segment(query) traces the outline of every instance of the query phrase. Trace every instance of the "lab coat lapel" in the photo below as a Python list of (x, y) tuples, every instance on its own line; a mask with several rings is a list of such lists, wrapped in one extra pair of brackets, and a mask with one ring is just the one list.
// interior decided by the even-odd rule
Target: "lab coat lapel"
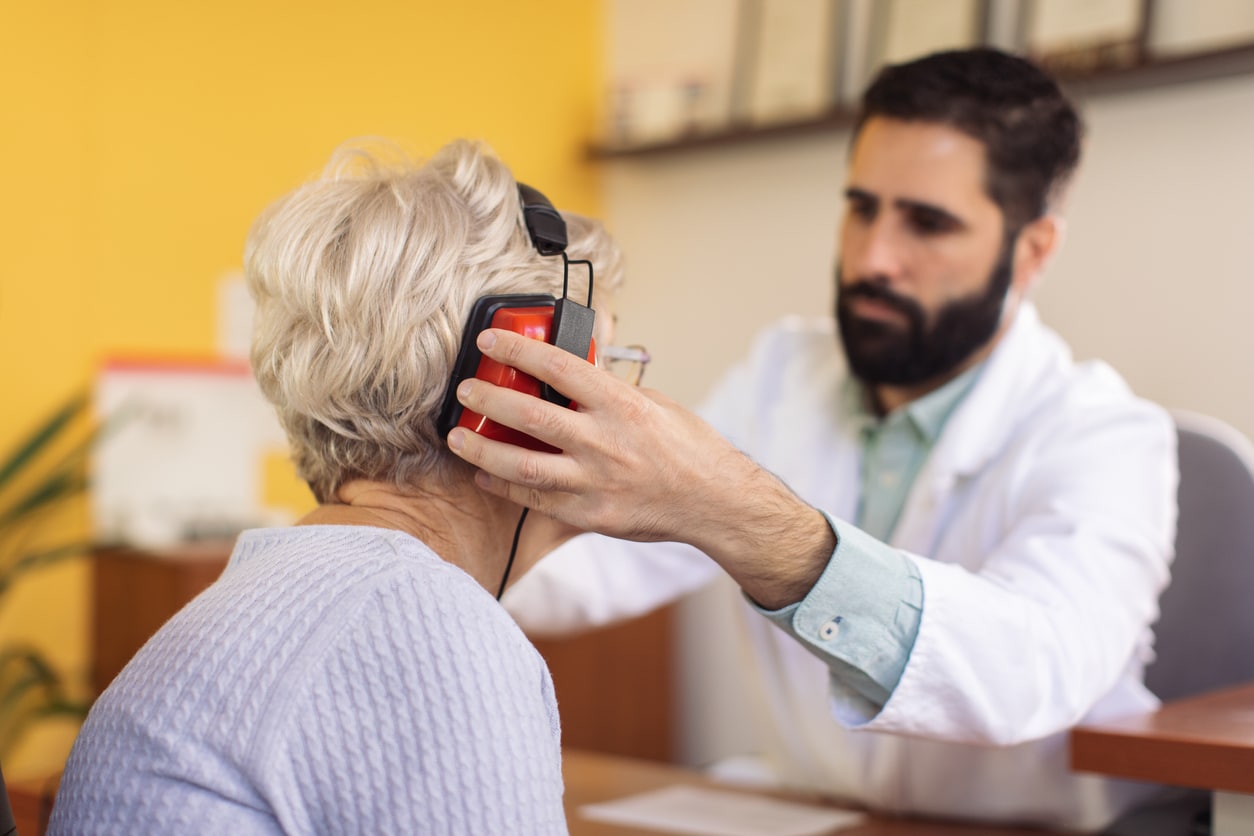
[(894, 546), (919, 555), (933, 556), (953, 513), (964, 483), (982, 470), (1016, 434), (1021, 424), (1046, 394), (1040, 384), (1046, 370), (1058, 362), (1069, 362), (1069, 352), (1061, 341), (1041, 325), (1033, 304), (1025, 302), (1017, 313), (1016, 321), (990, 356), (971, 392), (955, 409), (912, 488), (891, 541)]

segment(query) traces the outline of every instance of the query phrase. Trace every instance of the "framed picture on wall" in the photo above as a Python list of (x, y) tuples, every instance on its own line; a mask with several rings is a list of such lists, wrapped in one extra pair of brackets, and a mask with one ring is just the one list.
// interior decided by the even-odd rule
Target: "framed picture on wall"
[(602, 143), (621, 148), (675, 141), (687, 136), (724, 130), (730, 122), (739, 10), (737, 4), (721, 0), (634, 0), (630, 4), (612, 3), (607, 6), (615, 42), (607, 69), (609, 74)]
[(1008, 52), (1022, 52), (1022, 39), (1024, 27), (1022, 21), (1024, 0), (985, 0), (984, 31), (983, 42), (989, 46)]
[(1155, 0), (1150, 16), (1147, 49), (1154, 57), (1174, 57), (1241, 46), (1254, 43), (1254, 3), (1249, 0)]
[(876, 0), (842, 0), (840, 7), (840, 36), (837, 46), (837, 61), (838, 65), (836, 99), (837, 103), (845, 107), (853, 107), (859, 99), (869, 79), (872, 52), (871, 35), (876, 14)]
[(1039, 62), (1056, 72), (1068, 75), (1080, 75), (1099, 70), (1128, 66), (1138, 63), (1145, 53), (1149, 0), (1027, 0), (1023, 16), (1024, 32), (1022, 40), (1026, 51)]
[(878, 0), (872, 21), (868, 75), (872, 75), (881, 66), (909, 60), (937, 51), (973, 47), (985, 41), (987, 15), (986, 0)]
[[(842, 101), (851, 106), (859, 99), (865, 87), (884, 65), (904, 61), (942, 50), (972, 47), (985, 41), (987, 31), (988, 3), (995, 0), (849, 0), (860, 4), (851, 6), (847, 13), (848, 44), (845, 77), (846, 82), (842, 89)], [(1005, 3), (1017, 5), (1017, 0), (997, 0)]]
[(741, 0), (741, 47), (742, 103), (738, 109), (742, 118), (754, 124), (768, 124), (811, 118), (830, 110), (835, 104), (839, 87), (841, 34), (843, 30), (842, 0)]

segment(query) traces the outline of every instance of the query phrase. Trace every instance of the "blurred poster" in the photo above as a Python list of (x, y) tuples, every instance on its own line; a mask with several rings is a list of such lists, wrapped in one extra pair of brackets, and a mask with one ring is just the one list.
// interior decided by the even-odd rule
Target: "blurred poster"
[(93, 457), (91, 500), (97, 542), (159, 548), (193, 540), (229, 538), (248, 527), (276, 522), (262, 505), (261, 487), (263, 455), (287, 444), (272, 407), (265, 401), (246, 363), (234, 360), (118, 359), (107, 361), (97, 375), (95, 394), (96, 411), (115, 427), (104, 434)]

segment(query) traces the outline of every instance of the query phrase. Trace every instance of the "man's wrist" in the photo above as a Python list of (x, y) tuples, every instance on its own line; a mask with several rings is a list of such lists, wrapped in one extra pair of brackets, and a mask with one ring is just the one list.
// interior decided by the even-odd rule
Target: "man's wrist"
[(836, 549), (837, 539), (826, 518), (817, 510), (807, 506), (809, 512), (807, 521), (795, 530), (792, 535), (781, 539), (772, 547), (768, 546), (759, 556), (754, 573), (748, 573), (740, 583), (743, 590), (763, 608), (778, 609), (800, 601), (806, 597), (818, 581)]
[(820, 577), (836, 548), (836, 536), (826, 517), (799, 497), (774, 476), (746, 458), (744, 462), (751, 470), (745, 479), (721, 479), (723, 495), (718, 498), (719, 513), (712, 515), (705, 535), (692, 538), (691, 543), (704, 551), (728, 573), (751, 599), (765, 609), (778, 609), (803, 599)]

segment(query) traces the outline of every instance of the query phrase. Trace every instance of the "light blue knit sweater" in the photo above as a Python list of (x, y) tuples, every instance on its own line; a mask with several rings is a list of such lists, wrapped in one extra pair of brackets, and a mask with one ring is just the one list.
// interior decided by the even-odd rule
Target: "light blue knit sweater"
[(346, 526), (316, 526), (244, 532), (221, 579), (162, 627), (98, 700), (73, 747), (50, 823), (52, 834), (316, 833), (339, 834), (565, 834), (558, 714), (549, 673), (541, 657), (497, 602), (478, 583), (410, 536), (390, 530)]

